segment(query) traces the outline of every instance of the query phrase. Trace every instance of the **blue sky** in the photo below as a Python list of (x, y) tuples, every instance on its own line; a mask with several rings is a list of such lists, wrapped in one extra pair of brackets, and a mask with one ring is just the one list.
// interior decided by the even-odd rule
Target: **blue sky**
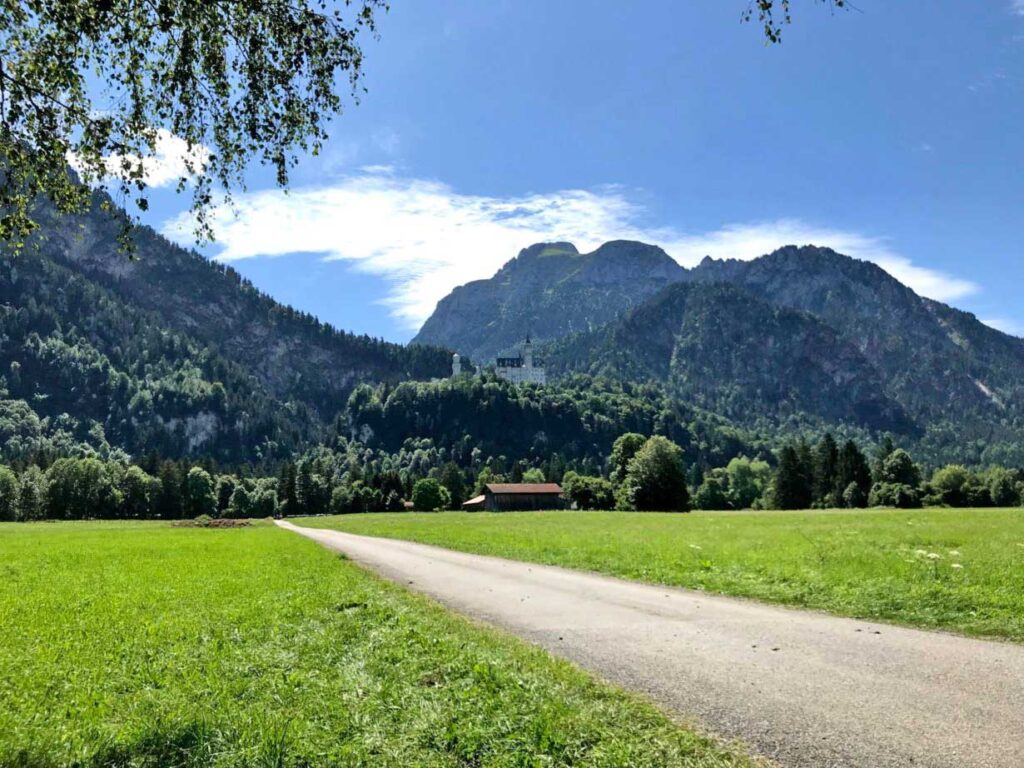
[[(270, 174), (255, 168), (235, 211), (217, 215), (217, 242), (202, 251), (225, 260), (272, 295), (347, 329), (405, 342), (448, 289), (490, 274), (520, 249), (538, 240), (568, 239), (587, 249), (615, 236), (655, 241), (687, 266), (705, 255), (751, 258), (787, 242), (811, 242), (877, 261), (920, 292), (974, 312), (983, 320), (1024, 336), (1024, 148), (1024, 1), (858, 0), (857, 10), (832, 13), (826, 6), (798, 1), (782, 46), (765, 46), (758, 25), (739, 23), (746, 0), (622, 2), (398, 0), (380, 23), (380, 40), (366, 40), (366, 95), (337, 120), (325, 155), (301, 161), (287, 196), (274, 189)], [(191, 243), (186, 200), (158, 189), (146, 221), (185, 245)]]

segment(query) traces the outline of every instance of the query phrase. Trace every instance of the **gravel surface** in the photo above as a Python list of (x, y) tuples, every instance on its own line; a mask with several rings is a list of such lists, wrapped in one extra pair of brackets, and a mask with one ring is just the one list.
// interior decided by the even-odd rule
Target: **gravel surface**
[(559, 568), (462, 553), (421, 544), (298, 527), (282, 521), (282, 527), (308, 537), (387, 578), (432, 597), (456, 611), (503, 628), (618, 685), (645, 695), (676, 715), (725, 738), (742, 740), (754, 753), (800, 768), (923, 766), (942, 768), (1012, 768), (1024, 765), (1024, 647), (852, 620), (678, 589), (645, 584)]

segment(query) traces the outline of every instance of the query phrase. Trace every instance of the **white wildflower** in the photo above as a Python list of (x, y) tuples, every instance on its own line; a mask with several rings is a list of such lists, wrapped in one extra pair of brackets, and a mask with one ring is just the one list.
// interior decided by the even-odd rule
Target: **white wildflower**
[(954, 557), (958, 557), (961, 553), (957, 550), (949, 550), (949, 555)]
[(950, 568), (957, 569), (962, 569), (964, 565), (957, 563), (953, 563)]
[(928, 559), (932, 560), (936, 560), (941, 559), (941, 555), (937, 553), (931, 552), (927, 554)]

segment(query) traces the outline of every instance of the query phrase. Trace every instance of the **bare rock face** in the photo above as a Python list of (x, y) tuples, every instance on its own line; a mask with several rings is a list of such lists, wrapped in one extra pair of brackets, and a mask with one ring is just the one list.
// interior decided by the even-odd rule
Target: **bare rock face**
[(531, 246), (503, 266), (492, 279), (476, 281), (457, 288), (441, 302), (414, 339), (413, 344), (431, 344), (450, 347), (476, 360), (486, 360), (511, 350), (529, 334), (536, 341), (542, 342), (595, 329), (672, 283), (684, 279), (686, 271), (658, 247), (630, 241), (613, 241), (588, 254), (582, 254), (570, 243), (544, 243)]

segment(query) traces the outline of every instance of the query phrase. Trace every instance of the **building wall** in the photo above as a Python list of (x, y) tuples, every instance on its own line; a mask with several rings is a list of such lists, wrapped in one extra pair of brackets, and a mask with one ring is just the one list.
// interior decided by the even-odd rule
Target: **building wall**
[(490, 511), (538, 510), (563, 509), (564, 503), (560, 494), (490, 494), (486, 495), (485, 508)]
[(514, 383), (524, 383), (529, 382), (541, 384), (546, 384), (546, 373), (544, 368), (530, 367), (522, 366), (524, 367), (500, 367), (495, 369), (498, 376)]

